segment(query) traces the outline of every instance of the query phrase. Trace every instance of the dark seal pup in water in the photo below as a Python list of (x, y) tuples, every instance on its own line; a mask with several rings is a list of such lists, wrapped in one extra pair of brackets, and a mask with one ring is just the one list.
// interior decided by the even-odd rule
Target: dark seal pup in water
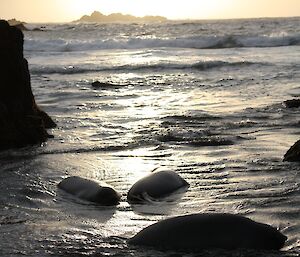
[(111, 206), (116, 205), (120, 202), (121, 195), (114, 190), (113, 188), (99, 185), (97, 182), (76, 176), (72, 176), (65, 179), (61, 181), (58, 185), (58, 187), (66, 192), (71, 194), (81, 199), (96, 203), (105, 206)]
[(158, 171), (160, 172), (155, 172), (143, 178), (135, 183), (128, 192), (127, 197), (128, 202), (133, 203), (140, 203), (163, 200), (162, 199), (180, 191), (186, 191), (189, 185), (184, 179), (174, 172), (170, 171)]
[(167, 219), (156, 223), (145, 228), (127, 242), (134, 245), (140, 245), (153, 247), (161, 249), (180, 250), (188, 250), (194, 251), (206, 249), (223, 249), (232, 250), (240, 248), (251, 249), (277, 250), (282, 248), (287, 238), (276, 229), (266, 224), (256, 222), (248, 218), (242, 216), (230, 214), (194, 214), (190, 215), (182, 216)]

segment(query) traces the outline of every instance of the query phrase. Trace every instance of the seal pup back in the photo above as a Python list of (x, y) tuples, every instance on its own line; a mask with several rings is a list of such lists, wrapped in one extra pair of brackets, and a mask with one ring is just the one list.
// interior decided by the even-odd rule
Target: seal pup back
[(96, 203), (105, 206), (111, 206), (116, 205), (120, 202), (121, 195), (112, 188), (108, 186), (103, 186), (99, 184), (95, 181), (83, 178), (77, 176), (73, 176), (64, 179), (58, 184), (58, 188), (81, 199)]

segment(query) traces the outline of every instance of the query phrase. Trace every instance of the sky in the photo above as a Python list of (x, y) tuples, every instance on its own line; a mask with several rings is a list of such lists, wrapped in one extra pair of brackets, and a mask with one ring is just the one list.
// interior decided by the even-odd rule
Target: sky
[(0, 18), (5, 19), (15, 18), (22, 21), (29, 22), (68, 22), (79, 19), (82, 15), (89, 14), (96, 10), (101, 12), (106, 15), (118, 12), (137, 16), (154, 15), (166, 16), (169, 19), (219, 19), (242, 18), (269, 17), (279, 17), (300, 16), (300, 0), (0, 0)]

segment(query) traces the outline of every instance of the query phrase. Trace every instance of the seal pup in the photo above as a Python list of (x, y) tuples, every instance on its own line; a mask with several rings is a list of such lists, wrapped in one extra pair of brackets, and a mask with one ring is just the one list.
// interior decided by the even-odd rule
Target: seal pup
[(64, 179), (58, 184), (58, 188), (81, 199), (96, 203), (100, 205), (107, 206), (111, 206), (118, 205), (121, 197), (122, 196), (112, 188), (108, 186), (103, 186), (92, 180), (87, 179), (76, 176), (72, 176)]
[(277, 229), (266, 224), (256, 222), (248, 218), (238, 215), (221, 213), (195, 214), (175, 217), (160, 221), (147, 227), (138, 233), (128, 241), (129, 244), (147, 246), (163, 249), (172, 250), (186, 250), (197, 251), (207, 249), (220, 249), (233, 250), (238, 248), (263, 250), (278, 250), (283, 247), (287, 237), (280, 233)]
[[(134, 184), (129, 191), (127, 195), (127, 199), (129, 203), (137, 204), (141, 203), (150, 202), (154, 201), (167, 200), (167, 197), (171, 196), (176, 193), (183, 193), (188, 189), (189, 185), (186, 181), (173, 171), (159, 171), (151, 174), (141, 179)], [(170, 197), (169, 200), (173, 200)]]

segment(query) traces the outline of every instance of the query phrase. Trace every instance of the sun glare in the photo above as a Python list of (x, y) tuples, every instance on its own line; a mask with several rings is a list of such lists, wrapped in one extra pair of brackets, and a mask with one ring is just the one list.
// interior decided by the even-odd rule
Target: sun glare
[(100, 10), (98, 5), (99, 5), (99, 1), (95, 0), (88, 0), (84, 1), (80, 0), (72, 0), (72, 2), (70, 5), (70, 1), (66, 1), (62, 4), (64, 4), (64, 8), (67, 9), (67, 13), (69, 13), (72, 17), (76, 18), (80, 18), (83, 15), (88, 15), (92, 12), (96, 10)]
[(169, 19), (216, 19), (233, 18), (276, 17), (299, 16), (300, 0), (187, 0), (183, 1), (165, 0), (71, 0), (53, 0), (49, 1), (31, 0), (21, 1), (23, 0), (0, 0), (1, 17), (8, 19), (15, 18), (29, 22), (68, 22), (79, 19), (82, 15), (89, 15), (94, 11), (99, 11), (106, 15), (113, 13), (117, 13), (130, 14), (135, 16), (156, 15), (163, 16)]

